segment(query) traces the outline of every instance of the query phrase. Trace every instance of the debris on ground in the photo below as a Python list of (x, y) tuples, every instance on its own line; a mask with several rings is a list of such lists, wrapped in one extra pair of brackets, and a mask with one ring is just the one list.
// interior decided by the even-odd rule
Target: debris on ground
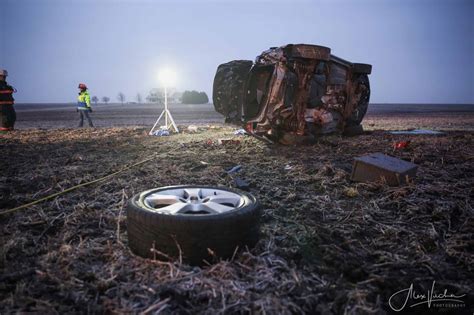
[(351, 176), (351, 180), (359, 182), (373, 182), (382, 180), (391, 186), (396, 186), (408, 183), (415, 178), (418, 166), (412, 163), (380, 153), (375, 153), (355, 158), (354, 161), (353, 168)]
[(226, 171), (229, 175), (230, 174), (238, 172), (242, 169), (242, 166), (241, 165), (237, 165), (231, 168)]
[(248, 133), (244, 130), (246, 129), (239, 129), (235, 131), (234, 130), (234, 135), (245, 135)]
[(393, 145), (394, 150), (397, 150), (404, 149), (408, 148), (411, 142), (412, 141), (397, 141), (399, 142), (395, 142)]
[(443, 132), (434, 130), (420, 129), (415, 129), (413, 130), (409, 130), (393, 131), (389, 131), (390, 134), (399, 135), (440, 135), (444, 134)]
[[(111, 173), (158, 152), (167, 152), (167, 157), (124, 172), (108, 181), (76, 190), (40, 204), (0, 217), (0, 313), (11, 314), (98, 314), (109, 313), (220, 314), (251, 313), (284, 314), (389, 314), (388, 300), (396, 292), (413, 286), (417, 292), (427, 292), (435, 279), (439, 293), (446, 289), (452, 294), (461, 295), (473, 292), (474, 258), (472, 254), (472, 239), (474, 223), (472, 190), (474, 162), (474, 132), (451, 132), (435, 137), (428, 135), (387, 136), (383, 131), (353, 138), (335, 137), (330, 140), (335, 146), (322, 142), (302, 147), (277, 146), (268, 151), (268, 145), (252, 137), (241, 137), (242, 146), (208, 146), (205, 140), (232, 137), (234, 128), (222, 128), (196, 134), (179, 134), (164, 138), (147, 137), (145, 128), (101, 128), (95, 129), (20, 130), (0, 137), (2, 152), (13, 158), (0, 160), (0, 213), (48, 195)], [(206, 267), (191, 267), (176, 260), (144, 259), (132, 254), (129, 249), (124, 205), (129, 198), (139, 192), (155, 187), (185, 183), (199, 185), (234, 186), (233, 177), (222, 173), (237, 163), (244, 164), (241, 174), (251, 174), (250, 191), (262, 204), (263, 220), (261, 240), (253, 250), (239, 249), (229, 261), (213, 261)], [(382, 182), (351, 183), (350, 174), (353, 157), (365, 155), (369, 152), (381, 152), (420, 165), (415, 185), (391, 187)], [(399, 140), (417, 142), (410, 150), (393, 150), (391, 144)], [(358, 190), (358, 196), (353, 197), (344, 190), (347, 186)], [(282, 168), (290, 162), (294, 167), (289, 173)], [(207, 167), (190, 170), (202, 162), (208, 163)], [(71, 159), (79, 153), (84, 159)]]
[(159, 137), (165, 136), (169, 136), (170, 134), (169, 130), (167, 129), (160, 129), (153, 132), (154, 137), (155, 136), (161, 136)]
[(235, 187), (243, 190), (248, 191), (250, 190), (250, 184), (246, 181), (240, 178), (236, 177), (235, 176), (234, 181)]
[(190, 125), (187, 127), (187, 131), (190, 133), (197, 133), (199, 129), (198, 128), (198, 127), (194, 125)]

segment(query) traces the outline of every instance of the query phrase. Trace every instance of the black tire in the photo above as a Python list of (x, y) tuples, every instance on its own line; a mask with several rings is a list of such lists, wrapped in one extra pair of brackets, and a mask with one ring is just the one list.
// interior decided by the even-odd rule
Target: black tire
[(357, 89), (362, 89), (361, 96), (351, 115), (347, 118), (346, 125), (351, 126), (355, 126), (359, 125), (362, 121), (368, 109), (370, 98), (370, 85), (368, 75), (364, 74), (360, 74), (355, 78), (355, 82), (358, 86)]
[(353, 66), (353, 73), (362, 74), (371, 74), (372, 66), (373, 65), (368, 64), (358, 63), (354, 63)]
[(224, 116), (226, 122), (235, 123), (240, 123), (242, 112), (242, 103), (244, 95), (243, 90), (250, 70), (252, 66), (253, 62), (248, 60), (236, 60), (220, 65), (217, 69), (213, 84), (213, 102), (215, 110)]
[[(256, 244), (259, 238), (259, 228), (260, 212), (259, 205), (255, 197), (248, 193), (232, 189), (220, 187), (198, 186), (186, 185), (182, 186), (172, 186), (153, 189), (135, 195), (129, 202), (127, 208), (127, 225), (129, 246), (133, 253), (146, 258), (154, 258), (152, 248), (178, 259), (180, 253), (178, 243), (181, 250), (183, 261), (195, 265), (202, 265), (205, 260), (210, 262), (216, 257), (227, 259), (232, 257), (237, 247), (241, 249), (247, 247), (251, 248)], [(241, 205), (230, 211), (218, 214), (184, 214), (174, 215), (161, 213), (144, 203), (146, 197), (154, 193), (175, 188), (182, 189), (191, 188), (215, 189), (238, 194), (243, 200)], [(155, 256), (160, 259), (165, 259), (159, 254)], [(210, 255), (208, 248), (215, 254)]]

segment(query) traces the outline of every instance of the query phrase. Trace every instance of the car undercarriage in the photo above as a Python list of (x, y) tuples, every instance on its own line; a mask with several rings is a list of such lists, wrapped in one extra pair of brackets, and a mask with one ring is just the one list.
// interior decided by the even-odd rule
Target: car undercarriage
[(280, 47), (273, 47), (259, 55), (254, 62), (246, 60), (236, 60), (220, 65), (217, 70), (213, 87), (213, 100), (216, 111), (224, 115), (227, 122), (241, 124), (248, 133), (276, 142), (287, 144), (311, 141), (323, 134), (352, 132), (363, 129), (360, 124), (367, 110), (370, 96), (369, 76), (372, 66), (367, 64), (353, 63), (332, 55), (329, 48), (321, 46), (301, 44), (294, 45), (290, 44)]

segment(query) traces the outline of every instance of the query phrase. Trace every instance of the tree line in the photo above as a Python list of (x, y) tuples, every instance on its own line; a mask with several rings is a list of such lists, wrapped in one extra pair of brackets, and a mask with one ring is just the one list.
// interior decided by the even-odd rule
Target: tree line
[[(206, 104), (210, 101), (206, 93), (202, 91), (200, 92), (194, 90), (190, 91), (187, 90), (181, 93), (170, 89), (167, 96), (168, 98), (168, 102), (176, 103), (189, 104)], [(145, 100), (150, 103), (164, 104), (164, 90), (155, 88), (151, 90)], [(126, 97), (124, 93), (120, 92), (117, 95), (117, 101), (123, 105), (126, 101)], [(133, 102), (128, 103), (143, 103), (143, 99), (141, 94), (137, 93)], [(110, 102), (110, 98), (104, 95), (100, 100), (105, 104), (107, 104)], [(99, 103), (99, 98), (96, 96), (92, 96), (91, 101), (95, 104)]]
[(182, 103), (185, 104), (206, 104), (209, 102), (209, 98), (205, 92), (200, 92), (193, 90), (191, 91), (184, 91), (182, 97)]

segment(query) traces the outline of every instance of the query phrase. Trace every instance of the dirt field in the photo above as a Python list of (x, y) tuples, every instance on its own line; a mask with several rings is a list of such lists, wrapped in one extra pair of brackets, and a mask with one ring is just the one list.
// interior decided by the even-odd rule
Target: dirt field
[[(236, 137), (241, 144), (224, 146), (214, 143), (218, 138), (233, 137), (233, 127), (202, 127), (197, 134), (185, 133), (162, 138), (146, 136), (147, 128), (142, 127), (82, 129), (24, 130), (1, 136), (0, 145), (4, 157), (0, 162), (0, 211), (4, 211), (76, 185), (101, 177), (156, 154), (167, 153), (167, 158), (156, 159), (121, 173), (105, 182), (82, 188), (23, 210), (0, 215), (0, 313), (68, 314), (73, 313), (216, 314), (220, 313), (313, 314), (382, 314), (390, 311), (388, 300), (396, 292), (413, 286), (417, 293), (427, 293), (435, 280), (436, 292), (460, 295), (465, 306), (441, 308), (423, 304), (411, 309), (418, 313), (469, 314), (473, 313), (474, 231), (473, 193), (474, 181), (473, 114), (454, 113), (388, 114), (378, 116), (372, 112), (364, 122), (366, 134), (355, 137), (328, 136), (309, 146), (289, 147), (265, 144), (251, 137)], [(233, 186), (232, 178), (223, 174), (224, 170), (234, 165), (243, 165), (239, 175), (250, 183), (252, 192), (263, 205), (262, 238), (255, 248), (242, 251), (232, 261), (217, 261), (205, 268), (193, 267), (174, 261), (149, 260), (134, 256), (128, 249), (124, 205), (132, 195), (152, 187), (182, 184), (196, 184)], [(404, 187), (389, 187), (382, 183), (354, 183), (349, 180), (353, 157), (374, 152), (381, 152), (419, 164), (416, 181)], [(378, 129), (395, 129), (399, 128), (431, 128), (449, 130), (440, 136), (394, 136)], [(412, 140), (408, 149), (394, 151), (393, 143), (402, 140)]]
[[(366, 130), (383, 129), (432, 128), (446, 130), (474, 130), (474, 105), (440, 104), (371, 104), (366, 117), (363, 122)], [(18, 118), (15, 128), (22, 129), (40, 128), (44, 129), (59, 128), (74, 128), (78, 125), (79, 115), (75, 109), (75, 104), (17, 104), (16, 109)], [(108, 105), (100, 104), (93, 107), (94, 111), (91, 115), (96, 127), (137, 127), (152, 126), (164, 107), (153, 104), (112, 104)], [(218, 124), (223, 121), (223, 117), (215, 111), (212, 104), (191, 105), (183, 104), (171, 104), (170, 109), (176, 123), (185, 125), (194, 124)]]
[[(78, 125), (79, 119), (75, 104), (19, 104), (16, 108), (18, 119), (16, 127), (20, 129), (39, 128), (51, 129), (52, 128), (74, 128)], [(147, 126), (151, 128), (163, 109), (163, 106), (152, 104), (112, 104), (108, 105), (100, 104), (93, 107), (93, 112), (91, 116), (96, 127)], [(177, 104), (171, 104), (169, 106), (176, 123), (188, 125), (190, 124), (219, 123), (223, 121), (223, 116), (216, 112), (212, 104), (189, 105)]]

